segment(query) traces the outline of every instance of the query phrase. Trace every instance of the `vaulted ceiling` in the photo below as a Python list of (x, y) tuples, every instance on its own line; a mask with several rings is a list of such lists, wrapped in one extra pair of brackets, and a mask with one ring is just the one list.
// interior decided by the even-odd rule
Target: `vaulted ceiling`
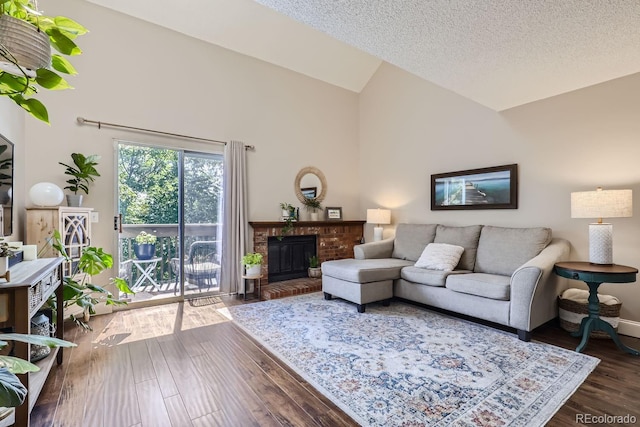
[(178, 14), (174, 3), (167, 0), (87, 0), (92, 2), (188, 35), (301, 73), (359, 93), (384, 60), (429, 81), (498, 111), (635, 73), (640, 72), (640, 0), (414, 0), (365, 1), (357, 0), (182, 0)]

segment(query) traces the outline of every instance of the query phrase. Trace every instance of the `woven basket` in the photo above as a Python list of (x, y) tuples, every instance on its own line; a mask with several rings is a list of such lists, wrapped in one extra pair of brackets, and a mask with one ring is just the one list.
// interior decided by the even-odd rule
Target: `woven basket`
[(14, 56), (20, 66), (29, 70), (35, 70), (48, 67), (51, 62), (51, 49), (48, 35), (33, 25), (24, 21), (2, 13), (0, 16), (0, 49), (7, 50), (10, 54)]
[[(579, 315), (581, 319), (588, 316), (588, 304), (579, 302), (559, 296), (558, 299), (558, 304), (560, 311), (559, 315), (560, 319), (560, 326), (565, 330), (569, 332), (575, 332), (579, 330), (580, 322), (576, 322), (578, 318), (566, 313), (571, 313)], [(599, 314), (601, 318), (613, 318), (612, 326), (617, 332), (618, 326), (618, 321), (622, 303), (608, 305), (604, 304), (599, 304)], [(590, 337), (596, 338), (610, 338), (609, 334), (603, 331), (592, 331)], [(599, 296), (604, 298), (604, 295)]]

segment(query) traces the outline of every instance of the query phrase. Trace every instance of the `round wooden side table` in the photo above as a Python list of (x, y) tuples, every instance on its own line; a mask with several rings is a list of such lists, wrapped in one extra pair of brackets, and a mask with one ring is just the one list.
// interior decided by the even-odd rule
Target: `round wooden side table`
[(578, 331), (570, 334), (575, 337), (583, 337), (575, 352), (580, 352), (586, 347), (591, 331), (603, 331), (610, 335), (617, 347), (628, 353), (638, 356), (640, 352), (625, 345), (621, 342), (617, 333), (611, 325), (599, 317), (599, 310), (598, 287), (603, 283), (628, 283), (635, 282), (638, 269), (631, 267), (616, 264), (608, 265), (593, 264), (588, 262), (561, 262), (555, 264), (554, 270), (557, 275), (570, 279), (584, 281), (589, 287), (588, 309), (589, 315), (583, 318)]

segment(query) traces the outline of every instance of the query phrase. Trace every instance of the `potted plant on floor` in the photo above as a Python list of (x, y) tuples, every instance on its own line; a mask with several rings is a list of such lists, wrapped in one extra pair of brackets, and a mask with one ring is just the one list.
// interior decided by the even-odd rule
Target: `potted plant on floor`
[(320, 278), (322, 275), (320, 264), (318, 257), (314, 255), (309, 258), (309, 263), (308, 274), (310, 278)]
[(63, 188), (69, 190), (74, 194), (66, 196), (68, 206), (73, 206), (77, 207), (82, 205), (82, 194), (77, 193), (82, 192), (88, 195), (90, 183), (94, 182), (95, 178), (101, 176), (96, 169), (100, 156), (96, 155), (85, 156), (80, 153), (72, 153), (71, 156), (73, 161), (73, 165), (69, 165), (61, 162), (58, 163), (66, 168), (64, 173), (73, 177), (66, 181), (68, 185)]
[[(72, 87), (56, 72), (73, 75), (78, 73), (64, 55), (71, 56), (82, 54), (81, 50), (74, 41), (76, 37), (87, 33), (87, 29), (73, 20), (62, 16), (50, 17), (38, 12), (36, 1), (24, 0), (3, 0), (0, 5), (0, 95), (6, 96), (37, 119), (49, 123), (48, 111), (40, 101), (32, 97), (42, 88), (52, 90), (68, 89)], [(51, 54), (52, 47), (61, 54)]]
[(245, 276), (261, 276), (261, 269), (263, 257), (260, 253), (253, 253), (248, 253), (242, 257), (242, 262), (245, 267)]
[(318, 210), (321, 210), (322, 208), (320, 201), (316, 198), (306, 198), (303, 202), (305, 208), (310, 214), (311, 221), (317, 221), (318, 219)]
[(156, 236), (155, 236), (144, 231), (142, 231), (135, 237), (136, 244), (134, 247), (134, 252), (137, 258), (141, 260), (148, 260), (153, 258), (155, 254), (155, 244), (157, 240)]

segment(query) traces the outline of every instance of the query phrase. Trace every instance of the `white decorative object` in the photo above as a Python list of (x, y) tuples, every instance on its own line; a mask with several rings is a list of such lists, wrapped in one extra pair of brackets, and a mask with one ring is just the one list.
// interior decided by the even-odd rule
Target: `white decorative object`
[(246, 275), (254, 277), (255, 276), (260, 276), (261, 274), (261, 264), (257, 264), (259, 265), (246, 266)]
[(0, 257), (0, 277), (6, 276), (5, 275), (9, 269), (9, 257)]
[(415, 263), (415, 267), (435, 270), (448, 271), (453, 271), (459, 262), (461, 256), (464, 251), (464, 248), (460, 246), (442, 243), (429, 243), (423, 251), (420, 257)]
[(377, 225), (374, 228), (374, 241), (378, 241), (382, 240), (383, 236), (383, 228), (379, 225), (386, 224), (390, 224), (390, 210), (386, 209), (367, 209), (367, 223), (373, 224)]
[(603, 190), (599, 186), (596, 191), (576, 192), (571, 192), (571, 218), (597, 218), (598, 222), (589, 225), (589, 261), (594, 264), (613, 264), (613, 251), (612, 247), (613, 233), (612, 224), (602, 222), (603, 218), (632, 217), (632, 190)]
[(23, 259), (24, 261), (28, 261), (37, 259), (37, 245), (24, 245), (22, 246), (23, 254)]
[(29, 195), (34, 205), (45, 207), (58, 206), (64, 198), (64, 193), (57, 185), (49, 182), (41, 182), (33, 185), (29, 191)]

